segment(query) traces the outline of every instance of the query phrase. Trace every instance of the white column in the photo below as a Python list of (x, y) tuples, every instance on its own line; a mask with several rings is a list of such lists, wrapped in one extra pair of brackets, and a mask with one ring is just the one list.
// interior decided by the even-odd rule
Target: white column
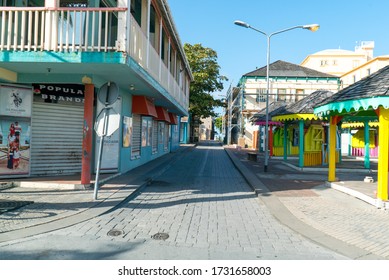
[(119, 12), (118, 15), (118, 28), (116, 46), (118, 51), (127, 51), (128, 49), (129, 40), (128, 35), (127, 29), (129, 29), (128, 21), (127, 18), (130, 11), (130, 0), (118, 0), (118, 8), (123, 7), (127, 7), (128, 4), (128, 8), (127, 12)]
[[(52, 50), (57, 48), (57, 44), (58, 24), (58, 13), (54, 11), (46, 11), (45, 14), (45, 30), (44, 49), (47, 50)], [(45, 7), (48, 8), (55, 8), (59, 7), (59, 0), (45, 0)]]

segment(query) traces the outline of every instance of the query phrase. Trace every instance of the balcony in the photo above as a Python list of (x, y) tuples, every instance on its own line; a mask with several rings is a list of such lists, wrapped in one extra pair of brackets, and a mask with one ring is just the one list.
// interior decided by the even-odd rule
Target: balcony
[(36, 7), (2, 7), (0, 14), (0, 52), (22, 52), (78, 53), (86, 52), (93, 53), (124, 53), (145, 70), (149, 76), (165, 89), (169, 96), (158, 96), (157, 89), (155, 93), (157, 99), (174, 99), (186, 112), (189, 102), (189, 88), (180, 82), (184, 80), (184, 75), (180, 73), (181, 77), (174, 77), (169, 70), (169, 66), (165, 64), (157, 52), (150, 43), (146, 35), (126, 8), (58, 8)]

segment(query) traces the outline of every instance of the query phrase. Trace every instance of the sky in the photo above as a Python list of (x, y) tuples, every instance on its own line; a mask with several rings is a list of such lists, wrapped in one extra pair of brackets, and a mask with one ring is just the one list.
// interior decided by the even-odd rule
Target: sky
[(266, 55), (267, 49), (265, 36), (251, 29), (240, 27), (234, 24), (235, 20), (245, 21), (255, 28), (268, 34), (294, 26), (317, 23), (321, 28), (315, 32), (302, 29), (296, 29), (275, 35), (271, 39), (270, 63), (281, 60), (296, 64), (300, 64), (308, 55), (327, 49), (341, 49), (354, 51), (357, 42), (366, 41), (375, 41), (374, 56), (389, 55), (389, 0), (332, 0), (320, 1), (290, 0), (167, 0), (182, 44), (200, 44), (217, 52), (220, 69), (220, 74), (226, 76), (229, 80), (224, 83), (224, 90), (213, 94), (215, 98), (222, 98), (230, 85), (236, 86), (241, 76), (258, 68), (266, 66)]

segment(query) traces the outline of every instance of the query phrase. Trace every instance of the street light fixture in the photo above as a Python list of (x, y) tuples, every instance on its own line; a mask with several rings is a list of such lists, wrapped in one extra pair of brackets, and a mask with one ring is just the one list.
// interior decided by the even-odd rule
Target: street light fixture
[(266, 36), (267, 38), (267, 48), (266, 79), (267, 83), (266, 90), (266, 107), (265, 138), (265, 155), (264, 172), (267, 172), (268, 166), (268, 159), (269, 155), (268, 146), (269, 142), (268, 139), (269, 131), (268, 133), (269, 121), (269, 84), (269, 74), (270, 52), (270, 40), (272, 36), (291, 30), (296, 29), (306, 29), (314, 32), (318, 30), (320, 26), (317, 24), (301, 25), (295, 26), (278, 31), (272, 33), (268, 35), (268, 34), (251, 26), (247, 23), (239, 20), (236, 20), (234, 23), (239, 26), (252, 29)]

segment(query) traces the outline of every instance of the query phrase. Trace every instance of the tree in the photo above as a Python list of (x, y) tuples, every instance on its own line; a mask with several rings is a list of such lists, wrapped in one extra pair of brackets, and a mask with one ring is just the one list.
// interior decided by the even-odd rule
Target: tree
[(211, 92), (221, 91), (223, 88), (223, 81), (229, 80), (224, 76), (219, 74), (220, 67), (217, 61), (217, 53), (213, 49), (204, 47), (200, 44), (196, 44), (192, 45), (187, 43), (184, 46), (184, 50), (188, 60), (194, 79), (190, 85), (189, 111), (192, 116), (192, 119), (198, 118), (205, 118), (211, 116), (217, 116), (213, 109), (216, 107), (220, 107), (225, 104), (221, 101), (212, 97)]
[(215, 121), (215, 127), (221, 132), (222, 132), (223, 120), (223, 116), (220, 116), (216, 118)]

